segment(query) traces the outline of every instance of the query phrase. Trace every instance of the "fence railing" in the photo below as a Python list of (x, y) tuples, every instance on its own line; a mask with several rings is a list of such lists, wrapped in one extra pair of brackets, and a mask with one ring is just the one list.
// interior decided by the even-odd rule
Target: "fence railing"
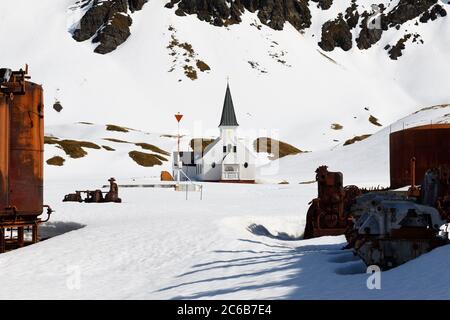
[(189, 190), (188, 183), (194, 187), (194, 190), (196, 190), (196, 187), (199, 187), (200, 191), (200, 200), (203, 200), (203, 185), (194, 183), (183, 171), (183, 170), (178, 169), (179, 172), (186, 178), (185, 185), (186, 196), (186, 200), (188, 200), (188, 196)]

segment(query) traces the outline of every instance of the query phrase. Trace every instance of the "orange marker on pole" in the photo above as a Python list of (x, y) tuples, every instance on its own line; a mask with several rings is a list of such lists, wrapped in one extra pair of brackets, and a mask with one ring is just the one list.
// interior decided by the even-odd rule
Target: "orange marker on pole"
[(178, 112), (175, 116), (176, 119), (178, 124), (178, 128), (177, 143), (177, 170), (178, 168), (177, 177), (177, 181), (179, 185), (180, 179), (180, 174), (179, 170), (181, 170), (180, 165), (181, 161), (180, 160), (180, 122), (183, 117), (183, 115)]

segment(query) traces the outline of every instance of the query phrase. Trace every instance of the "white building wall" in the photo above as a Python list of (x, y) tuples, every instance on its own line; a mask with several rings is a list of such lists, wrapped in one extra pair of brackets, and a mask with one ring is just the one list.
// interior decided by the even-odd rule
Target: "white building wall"
[[(225, 129), (222, 128), (221, 137), (207, 147), (204, 154), (196, 153), (192, 156), (192, 152), (183, 152), (182, 160), (185, 164), (182, 170), (191, 180), (210, 181), (217, 181), (229, 179), (233, 179), (234, 174), (225, 175), (224, 172), (228, 167), (232, 167), (234, 172), (240, 172), (236, 179), (250, 181), (254, 181), (256, 177), (256, 155), (248, 149), (244, 144), (239, 141), (236, 135), (236, 128), (230, 127)], [(192, 158), (194, 158), (195, 166), (189, 166)], [(228, 148), (224, 154), (224, 146)]]

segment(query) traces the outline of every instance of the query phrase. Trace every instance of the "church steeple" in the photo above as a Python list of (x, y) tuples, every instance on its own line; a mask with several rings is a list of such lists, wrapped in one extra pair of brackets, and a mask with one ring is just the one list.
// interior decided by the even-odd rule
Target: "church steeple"
[(228, 126), (235, 127), (239, 126), (238, 122), (237, 121), (233, 103), (230, 89), (229, 84), (228, 82), (226, 92), (223, 108), (221, 119), (219, 127)]

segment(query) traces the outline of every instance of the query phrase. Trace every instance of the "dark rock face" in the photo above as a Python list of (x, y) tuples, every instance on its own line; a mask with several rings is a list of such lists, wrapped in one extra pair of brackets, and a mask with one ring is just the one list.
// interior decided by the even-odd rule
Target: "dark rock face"
[(93, 43), (99, 43), (94, 52), (101, 54), (105, 54), (111, 52), (117, 48), (118, 46), (126, 41), (130, 35), (130, 27), (132, 23), (132, 19), (127, 15), (119, 13), (116, 13), (111, 19), (109, 24), (104, 27), (97, 35), (93, 40)]
[(333, 0), (311, 0), (314, 2), (318, 3), (318, 7), (324, 10), (326, 10), (330, 8), (333, 3)]
[(402, 24), (419, 16), (428, 11), (430, 7), (437, 3), (438, 0), (401, 0), (400, 2), (386, 17), (387, 22), (389, 27), (394, 27), (395, 25)]
[[(362, 50), (368, 49), (381, 40), (384, 31), (393, 28), (399, 30), (404, 23), (413, 19), (417, 19), (416, 24), (430, 22), (447, 15), (446, 6), (438, 0), (399, 0), (398, 4), (388, 13), (382, 4), (378, 5), (373, 1), (374, 5), (358, 12), (358, 0), (351, 0), (350, 6), (336, 17), (326, 22), (322, 27), (322, 33), (319, 47), (326, 51), (331, 51), (338, 47), (345, 51), (351, 50), (353, 43), (353, 33), (356, 39), (357, 47)], [(196, 15), (198, 19), (220, 27), (242, 22), (241, 17), (246, 10), (256, 13), (261, 23), (266, 25), (275, 30), (283, 30), (286, 21), (301, 32), (311, 26), (311, 12), (308, 6), (316, 6), (324, 11), (329, 9), (338, 1), (328, 0), (167, 0), (165, 8), (174, 8), (177, 16)], [(73, 38), (78, 41), (85, 41), (91, 39), (93, 43), (99, 43), (94, 52), (105, 54), (114, 50), (128, 39), (130, 35), (130, 27), (133, 21), (130, 15), (134, 12), (142, 9), (148, 0), (78, 0), (80, 8), (88, 8), (80, 22), (79, 28), (73, 32)], [(398, 43), (389, 45), (389, 54), (392, 59), (398, 59), (408, 39), (401, 38)]]
[(335, 47), (339, 47), (345, 51), (351, 50), (352, 46), (352, 34), (349, 26), (343, 18), (341, 13), (335, 21), (329, 21), (324, 24), (322, 28), (322, 39), (319, 43), (319, 46), (325, 51), (334, 51)]
[[(361, 30), (359, 35), (357, 39), (356, 38), (357, 47), (362, 50), (367, 49), (369, 49), (372, 45), (376, 43), (381, 39), (383, 31), (383, 29), (373, 28), (369, 28), (369, 23), (368, 23), (370, 16), (367, 14), (365, 14), (362, 20), (361, 25)], [(380, 23), (383, 24), (383, 22)]]
[(148, 0), (129, 0), (129, 7), (132, 13), (133, 12), (138, 11), (142, 9), (144, 5)]
[(431, 10), (424, 13), (423, 14), (420, 19), (420, 22), (425, 23), (426, 23), (430, 20), (432, 21), (436, 20), (440, 15), (440, 17), (444, 17), (447, 15), (447, 11), (440, 5), (438, 4), (434, 6), (433, 6)]
[[(351, 7), (346, 10), (345, 15), (345, 20), (339, 17), (335, 20), (328, 21), (323, 27), (322, 40), (319, 44), (324, 50), (332, 50), (336, 47), (348, 48), (349, 38), (345, 23), (351, 31), (360, 22), (361, 30), (356, 38), (357, 47), (362, 50), (368, 49), (378, 42), (382, 37), (383, 32), (391, 28), (395, 28), (399, 30), (401, 25), (408, 21), (420, 17), (420, 22), (425, 23), (430, 20), (434, 20), (440, 17), (446, 16), (447, 12), (441, 5), (435, 3), (439, 0), (400, 0), (393, 10), (385, 15), (385, 7), (381, 5), (359, 15), (356, 2), (353, 0)], [(401, 54), (406, 40), (401, 41), (391, 48), (390, 58), (397, 59)]]
[(360, 17), (358, 10), (357, 12), (358, 6), (356, 3), (356, 0), (352, 0), (352, 3), (350, 7), (346, 9), (344, 17), (350, 29), (352, 29), (356, 27), (359, 21)]
[(120, 45), (126, 41), (130, 35), (130, 27), (132, 23), (132, 19), (128, 14), (128, 9), (132, 12), (142, 9), (143, 5), (149, 0), (88, 0), (82, 6), (92, 5), (86, 12), (80, 21), (80, 25), (78, 29), (74, 31), (73, 38), (77, 41), (85, 41), (94, 37), (92, 43), (100, 43), (95, 50), (96, 53), (105, 54), (114, 51)]
[[(285, 22), (289, 22), (298, 30), (303, 30), (307, 28), (311, 25), (311, 14), (308, 5), (308, 0), (208, 0), (171, 0), (165, 7), (172, 8), (178, 3), (178, 8), (175, 13), (180, 16), (196, 14), (199, 19), (217, 26), (224, 26), (242, 22), (240, 17), (245, 10), (252, 12), (258, 11), (258, 17), (262, 23), (276, 30), (282, 30), (284, 26)], [(325, 0), (326, 3), (331, 0)]]
[(412, 35), (411, 34), (407, 34), (397, 42), (393, 47), (389, 48), (388, 52), (389, 56), (392, 60), (397, 60), (403, 54), (402, 51), (406, 48), (405, 43), (410, 39)]

